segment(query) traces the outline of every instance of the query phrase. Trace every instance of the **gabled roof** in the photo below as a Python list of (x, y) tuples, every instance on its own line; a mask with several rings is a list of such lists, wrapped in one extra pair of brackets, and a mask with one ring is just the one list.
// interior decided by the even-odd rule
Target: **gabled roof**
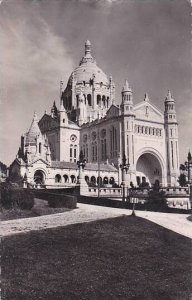
[(41, 162), (47, 165), (49, 165), (49, 163), (45, 160), (44, 159), (39, 157), (40, 158), (37, 158), (28, 164), (29, 166), (34, 164), (38, 162)]
[(151, 103), (147, 97), (147, 101), (143, 101), (139, 103), (134, 106), (134, 110), (136, 117), (136, 119), (145, 120), (160, 122), (164, 122), (164, 116), (161, 110), (156, 107), (152, 104)]
[(120, 116), (119, 115), (120, 110), (119, 107), (113, 104), (112, 104), (108, 110), (106, 114), (106, 119), (111, 118), (116, 116)]

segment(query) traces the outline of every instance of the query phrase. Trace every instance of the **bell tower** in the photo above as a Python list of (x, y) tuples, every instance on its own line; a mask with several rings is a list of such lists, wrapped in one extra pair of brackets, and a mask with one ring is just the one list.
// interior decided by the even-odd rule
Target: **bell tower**
[(173, 186), (177, 184), (177, 180), (179, 175), (179, 160), (178, 139), (178, 125), (176, 116), (175, 101), (172, 96), (170, 90), (169, 90), (166, 98), (165, 99), (165, 109), (164, 114), (165, 124), (166, 142), (167, 164), (167, 168), (168, 172), (167, 177), (167, 181), (169, 185)]
[(131, 181), (135, 184), (135, 168), (134, 147), (134, 130), (135, 116), (133, 108), (133, 92), (127, 80), (126, 80), (122, 90), (122, 101), (121, 106), (122, 124), (121, 129), (122, 127), (122, 150), (121, 157), (123, 157), (123, 153), (125, 153), (129, 165), (130, 165), (127, 176), (126, 177), (125, 184), (129, 186)]

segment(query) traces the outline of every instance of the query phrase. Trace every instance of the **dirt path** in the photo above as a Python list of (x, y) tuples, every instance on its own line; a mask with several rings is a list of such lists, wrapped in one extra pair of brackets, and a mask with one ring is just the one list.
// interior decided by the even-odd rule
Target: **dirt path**
[[(7, 236), (19, 233), (26, 232), (33, 230), (37, 230), (62, 226), (65, 226), (73, 224), (93, 221), (101, 219), (116, 217), (123, 215), (130, 215), (131, 211), (126, 209), (110, 208), (78, 203), (78, 208), (74, 210), (56, 214), (41, 216), (36, 217), (32, 218), (19, 219), (7, 221), (2, 221), (0, 229), (0, 236)], [(187, 237), (192, 238), (192, 221), (189, 220), (190, 215), (182, 214), (172, 214), (164, 213), (152, 212), (136, 211), (137, 216), (142, 217), (153, 222)]]

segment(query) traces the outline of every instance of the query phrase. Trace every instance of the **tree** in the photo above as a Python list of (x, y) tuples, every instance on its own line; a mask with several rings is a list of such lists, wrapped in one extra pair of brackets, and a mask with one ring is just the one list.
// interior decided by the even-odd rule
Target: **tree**
[(180, 171), (185, 171), (186, 170), (186, 166), (184, 164), (180, 164)]
[(186, 175), (183, 173), (181, 174), (180, 175), (178, 181), (181, 187), (183, 187), (187, 185)]

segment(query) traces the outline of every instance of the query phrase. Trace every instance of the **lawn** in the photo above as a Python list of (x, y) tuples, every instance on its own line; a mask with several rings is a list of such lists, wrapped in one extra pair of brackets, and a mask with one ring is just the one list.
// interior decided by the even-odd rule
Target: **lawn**
[(114, 299), (191, 299), (191, 240), (141, 218), (128, 216), (87, 223), (73, 225), (65, 227), (21, 234), (3, 239), (2, 256), (2, 300), (35, 300), (40, 299), (48, 300), (85, 299), (89, 300)]

